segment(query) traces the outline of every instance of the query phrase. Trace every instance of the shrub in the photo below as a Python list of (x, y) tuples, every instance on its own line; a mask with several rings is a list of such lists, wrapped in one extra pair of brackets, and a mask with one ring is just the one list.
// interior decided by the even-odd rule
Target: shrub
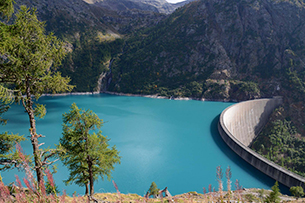
[(300, 186), (295, 186), (291, 187), (289, 191), (290, 191), (292, 195), (298, 199), (299, 198), (303, 196), (304, 196), (304, 192), (302, 187)]

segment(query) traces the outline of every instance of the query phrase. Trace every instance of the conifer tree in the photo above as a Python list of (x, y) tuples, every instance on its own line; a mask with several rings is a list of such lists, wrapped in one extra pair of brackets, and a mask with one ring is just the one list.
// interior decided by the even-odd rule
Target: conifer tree
[(152, 182), (150, 187), (148, 191), (149, 192), (149, 196), (151, 196), (151, 195), (155, 197), (159, 194), (159, 190), (155, 182)]
[(63, 135), (57, 148), (61, 151), (60, 157), (64, 165), (68, 166), (70, 173), (70, 175), (66, 183), (74, 182), (81, 186), (86, 186), (86, 195), (90, 192), (90, 197), (94, 192), (94, 187), (93, 189), (94, 182), (99, 176), (103, 179), (105, 175), (110, 180), (112, 170), (114, 170), (114, 166), (116, 163), (120, 163), (120, 157), (115, 145), (110, 149), (108, 143), (109, 139), (101, 134), (101, 130), (96, 133), (93, 131), (101, 128), (103, 120), (90, 110), (86, 110), (79, 109), (75, 103), (73, 103), (69, 112), (64, 114), (63, 115)]
[(280, 192), (278, 181), (276, 181), (274, 185), (271, 189), (272, 189), (272, 191), (266, 199), (266, 202), (271, 203), (279, 203), (280, 201), (280, 197), (279, 197), (281, 193)]
[[(9, 94), (7, 93), (12, 93), (15, 101), (20, 101), (29, 117), (30, 129), (30, 138), (33, 149), (34, 164), (37, 177), (37, 187), (43, 179), (43, 170), (47, 165), (52, 164), (48, 160), (51, 156), (55, 154), (55, 150), (44, 151), (40, 149), (41, 144), (39, 143), (38, 138), (43, 136), (36, 132), (36, 117), (42, 118), (45, 114), (46, 110), (44, 106), (36, 102), (43, 93), (52, 92), (52, 93), (70, 91), (73, 87), (68, 84), (71, 79), (62, 77), (59, 72), (56, 72), (56, 67), (59, 65), (65, 54), (63, 44), (52, 34), (46, 34), (45, 29), (45, 24), (41, 22), (36, 18), (36, 9), (29, 9), (22, 5), (20, 10), (16, 15), (15, 21), (11, 24), (0, 23), (0, 66), (1, 70), (0, 75), (0, 90), (6, 90), (0, 93), (1, 98), (6, 99)], [(8, 16), (12, 13), (12, 0), (5, 0), (0, 4), (1, 14)]]

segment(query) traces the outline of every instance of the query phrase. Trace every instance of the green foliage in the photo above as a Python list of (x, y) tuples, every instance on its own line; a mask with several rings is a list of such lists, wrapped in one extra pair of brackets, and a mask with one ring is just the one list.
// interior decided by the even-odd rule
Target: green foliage
[(21, 94), (26, 94), (27, 90), (38, 99), (42, 93), (51, 92), (61, 92), (71, 90), (73, 87), (66, 84), (70, 79), (61, 77), (59, 73), (54, 72), (56, 66), (59, 65), (65, 54), (64, 52), (63, 45), (53, 34), (45, 35), (44, 23), (38, 21), (35, 10), (30, 10), (23, 6), (22, 6), (20, 11), (16, 16), (15, 24), (1, 26), (0, 35), (0, 51), (8, 57), (1, 65), (2, 73), (0, 76), (1, 81), (11, 84), (12, 83), (16, 86), (12, 87)]
[(266, 197), (266, 202), (271, 203), (279, 203), (280, 201), (280, 193), (281, 195), (279, 187), (277, 180), (274, 185), (271, 189), (272, 189), (272, 192), (268, 195), (270, 196)]
[(7, 121), (7, 120), (2, 118), (1, 115), (6, 112), (9, 108), (9, 106), (4, 104), (5, 103), (0, 102), (0, 123), (1, 125), (5, 125)]
[[(17, 135), (19, 134), (10, 134), (7, 132), (3, 132), (5, 133), (0, 133), (0, 141), (1, 139), (0, 146), (0, 170), (6, 170), (14, 167), (18, 167), (20, 163), (20, 160), (18, 156), (18, 153), (15, 149), (15, 144), (26, 139), (22, 136)], [(9, 106), (4, 104), (0, 101), (0, 125), (5, 125), (7, 121), (4, 119), (2, 119), (1, 115), (6, 112), (9, 108)]]
[(268, 159), (296, 173), (300, 175), (305, 176), (305, 140), (297, 137), (297, 132), (292, 122), (287, 119), (289, 118), (283, 118), (284, 110), (281, 106), (281, 108), (275, 110), (273, 114), (272, 119), (266, 126), (253, 143), (252, 148), (254, 150)]
[(305, 96), (305, 90), (304, 71), (298, 71), (296, 70), (292, 67), (290, 67), (286, 72), (286, 80), (287, 80), (286, 84), (284, 84), (287, 89), (290, 90), (289, 94), (291, 95), (288, 95), (296, 101), (302, 101), (305, 99), (304, 94)]
[(257, 201), (257, 197), (255, 195), (251, 194), (246, 194), (245, 196), (246, 202), (256, 202)]
[(299, 198), (303, 196), (304, 196), (304, 192), (302, 187), (300, 186), (294, 186), (289, 189), (291, 190), (289, 190), (294, 197)]
[(1, 0), (0, 3), (0, 13), (3, 18), (5, 18), (9, 19), (13, 13), (14, 11), (13, 2), (15, 1), (11, 0)]
[(155, 182), (152, 182), (148, 191), (149, 192), (149, 196), (151, 196), (151, 195), (155, 197), (156, 196), (159, 194), (159, 190)]
[(265, 200), (264, 199), (264, 194), (265, 192), (263, 188), (258, 191), (259, 192), (259, 196), (258, 196), (261, 201)]
[(34, 113), (35, 117), (42, 118), (46, 115), (46, 110), (45, 105), (40, 104), (36, 104), (36, 107), (34, 109)]
[(114, 170), (114, 166), (116, 163), (120, 163), (120, 156), (115, 146), (109, 149), (109, 139), (101, 134), (101, 131), (95, 132), (91, 132), (102, 127), (103, 122), (96, 114), (89, 110), (84, 111), (84, 110), (78, 108), (75, 103), (73, 103), (69, 112), (64, 114), (63, 115), (63, 136), (60, 140), (60, 144), (58, 147), (62, 152), (60, 155), (60, 159), (62, 160), (63, 164), (67, 166), (70, 172), (69, 178), (65, 181), (67, 184), (73, 182), (81, 186), (85, 186), (90, 183), (90, 194), (93, 194), (93, 183), (99, 176), (103, 179), (105, 175), (110, 180), (112, 170)]
[(59, 190), (57, 185), (54, 185), (54, 187), (52, 186), (49, 180), (47, 180), (45, 188), (46, 189), (46, 193), (49, 194), (59, 194), (60, 191)]
[(0, 141), (1, 139), (0, 148), (0, 165), (2, 165), (0, 168), (0, 170), (5, 170), (10, 169), (15, 167), (19, 167), (21, 161), (16, 150), (15, 145), (21, 141), (23, 141), (26, 139), (22, 136), (17, 135), (19, 134), (10, 134), (7, 132), (5, 132), (0, 134)]
[[(30, 126), (31, 142), (33, 146), (33, 155), (38, 184), (43, 180), (43, 169), (52, 163), (47, 160), (55, 154), (55, 150), (42, 151), (39, 149), (40, 145), (38, 139), (42, 135), (38, 135), (36, 131), (36, 124), (35, 115), (39, 117), (43, 117), (45, 113), (45, 106), (38, 104), (35, 105), (34, 99), (38, 100), (42, 94), (50, 92), (55, 93), (60, 92), (71, 91), (73, 87), (67, 83), (71, 80), (63, 77), (55, 69), (60, 65), (65, 53), (62, 42), (57, 39), (52, 33), (47, 35), (45, 31), (45, 24), (37, 19), (36, 10), (21, 6), (19, 11), (16, 15), (13, 23), (7, 25), (3, 23), (0, 26), (0, 54), (1, 52), (0, 62), (1, 74), (0, 72), (1, 94), (3, 100), (9, 100), (13, 92), (15, 101), (21, 101), (24, 108), (29, 117)], [(3, 87), (7, 88), (3, 92)], [(4, 136), (9, 137), (6, 133)]]
[(6, 87), (1, 85), (0, 83), (0, 101), (4, 104), (8, 104), (12, 102), (13, 102), (14, 98), (14, 94), (13, 91)]

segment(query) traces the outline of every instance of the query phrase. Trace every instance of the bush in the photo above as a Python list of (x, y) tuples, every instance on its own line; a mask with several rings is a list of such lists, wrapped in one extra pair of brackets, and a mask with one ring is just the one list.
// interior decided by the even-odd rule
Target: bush
[(291, 187), (289, 191), (290, 191), (292, 195), (298, 199), (299, 198), (303, 196), (304, 196), (304, 192), (302, 187), (300, 186), (295, 186)]
[(278, 181), (276, 181), (274, 185), (271, 189), (272, 189), (272, 191), (266, 199), (266, 202), (271, 203), (280, 203), (280, 197), (279, 197), (281, 193), (280, 194), (279, 184), (278, 186)]

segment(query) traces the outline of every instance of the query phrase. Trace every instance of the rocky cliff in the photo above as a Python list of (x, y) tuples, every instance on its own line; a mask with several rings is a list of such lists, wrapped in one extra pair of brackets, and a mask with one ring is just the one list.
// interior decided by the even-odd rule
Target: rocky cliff
[[(39, 1), (31, 0), (16, 0), (16, 5), (25, 5), (31, 8), (37, 8), (37, 14), (39, 19), (46, 22), (47, 30), (53, 32), (60, 37), (65, 37), (69, 39), (77, 33), (89, 31), (99, 31), (110, 34), (114, 33), (119, 35), (122, 34), (127, 34), (123, 31), (130, 30), (134, 31), (142, 27), (149, 27), (153, 25), (165, 16), (164, 14), (160, 14), (149, 10), (150, 9), (145, 10), (146, 6), (140, 6), (144, 3), (138, 2), (133, 2), (135, 8), (117, 9), (125, 0), (110, 1), (109, 6), (106, 6), (107, 2), (105, 1), (77, 0), (66, 0), (62, 1), (56, 0), (43, 0)], [(156, 7), (151, 6), (153, 10), (158, 11)], [(130, 29), (126, 29), (127, 26)]]
[(169, 3), (165, 0), (85, 0), (86, 2), (102, 7), (109, 9), (109, 10), (122, 11), (130, 10), (135, 9), (145, 11), (149, 11), (163, 13), (170, 13), (176, 9), (178, 5), (171, 4)]

